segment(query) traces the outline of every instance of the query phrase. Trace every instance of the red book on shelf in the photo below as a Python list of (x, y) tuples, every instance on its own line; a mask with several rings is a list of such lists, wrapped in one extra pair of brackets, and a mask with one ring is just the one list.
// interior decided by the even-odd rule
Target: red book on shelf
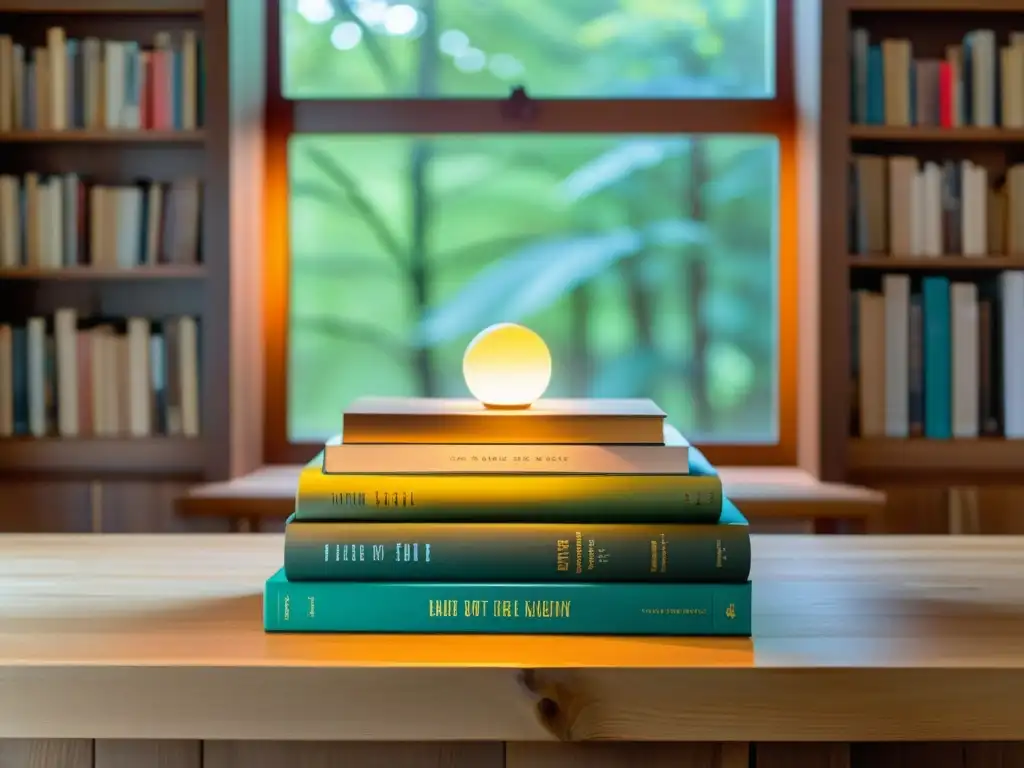
[(949, 62), (944, 61), (940, 63), (939, 74), (939, 99), (940, 125), (944, 127), (953, 127), (954, 123), (953, 118), (953, 88), (952, 69)]
[(154, 50), (151, 55), (152, 67), (152, 89), (150, 93), (152, 104), (153, 128), (159, 130), (169, 130), (173, 128), (170, 111), (171, 95), (168, 88), (170, 71), (170, 62), (166, 50)]
[(140, 112), (141, 128), (146, 129), (154, 128), (153, 113), (153, 53), (149, 51), (143, 51), (140, 60), (142, 72), (142, 85), (140, 99)]

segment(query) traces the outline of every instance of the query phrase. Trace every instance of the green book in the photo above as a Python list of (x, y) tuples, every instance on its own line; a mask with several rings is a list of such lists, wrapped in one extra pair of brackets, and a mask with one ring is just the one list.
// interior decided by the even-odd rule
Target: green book
[(284, 570), (289, 580), (508, 582), (646, 582), (744, 582), (749, 578), (751, 554), (748, 522), (730, 500), (724, 498), (722, 514), (717, 524), (565, 523), (438, 522), (303, 522), (290, 517), (285, 530)]
[(281, 569), (266, 581), (264, 600), (264, 627), (270, 632), (466, 633), (499, 634), (576, 634), (678, 636), (751, 636), (751, 582), (736, 584), (556, 584), (527, 583), (505, 584), (397, 582), (289, 582)]

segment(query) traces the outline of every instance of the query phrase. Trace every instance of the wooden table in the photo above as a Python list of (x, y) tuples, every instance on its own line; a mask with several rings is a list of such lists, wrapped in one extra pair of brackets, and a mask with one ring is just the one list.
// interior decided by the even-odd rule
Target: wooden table
[[(720, 470), (725, 491), (752, 522), (762, 524), (780, 521), (799, 521), (808, 523), (820, 532), (832, 532), (845, 528), (852, 532), (874, 532), (880, 529), (885, 505), (885, 493), (863, 487), (821, 482), (804, 470), (793, 467), (727, 467)], [(226, 517), (233, 519), (236, 530), (258, 531), (265, 520), (282, 520), (292, 513), (300, 466), (266, 466), (250, 474), (225, 482), (197, 485), (177, 503), (181, 514)]]
[[(755, 537), (755, 640), (464, 636), (292, 636), (263, 634), (260, 617), (262, 580), (281, 563), (281, 536), (8, 536), (0, 537), (0, 765), (4, 768), (267, 768), (453, 766), (469, 768), (660, 766), (747, 768), (751, 749), (760, 768), (879, 766), (990, 768), (1024, 764), (1024, 750), (1016, 743), (1024, 738), (1024, 537)], [(845, 742), (948, 742), (969, 744), (867, 744), (848, 747)], [(630, 742), (575, 745), (586, 740)]]

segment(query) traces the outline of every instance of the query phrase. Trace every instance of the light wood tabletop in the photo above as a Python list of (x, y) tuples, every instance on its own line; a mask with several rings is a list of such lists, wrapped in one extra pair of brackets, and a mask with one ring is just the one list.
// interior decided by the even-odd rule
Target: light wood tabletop
[(508, 636), (266, 635), (261, 624), (261, 583), (282, 561), (282, 536), (256, 534), (220, 536), (0, 536), (0, 738), (23, 737), (392, 740), (488, 740), (609, 739), (697, 741), (1024, 740), (1024, 711), (1016, 704), (1024, 687), (1024, 537), (754, 537), (755, 640)]

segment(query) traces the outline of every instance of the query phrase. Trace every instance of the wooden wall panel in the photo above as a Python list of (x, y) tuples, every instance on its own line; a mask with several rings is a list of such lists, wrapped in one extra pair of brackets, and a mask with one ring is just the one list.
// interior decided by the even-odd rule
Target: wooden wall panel
[(185, 494), (190, 484), (178, 482), (118, 482), (101, 484), (101, 523), (103, 532), (131, 533), (188, 532), (223, 533), (230, 531), (229, 521), (225, 518), (203, 517), (185, 518), (177, 514), (174, 508), (175, 499)]
[(89, 489), (86, 483), (10, 480), (0, 480), (0, 533), (22, 533), (89, 532), (91, 528), (91, 518), (89, 510)]
[(647, 743), (604, 743), (571, 744), (557, 743), (508, 743), (505, 749), (505, 768), (632, 768), (637, 765), (646, 768), (749, 768), (749, 749), (747, 745)]
[(785, 743), (774, 743), (772, 744), (757, 744), (754, 750), (755, 754), (754, 768), (851, 768), (850, 746), (843, 744)]
[(337, 768), (341, 766), (345, 768), (432, 768), (504, 768), (504, 747), (502, 743), (385, 743), (363, 742), (339, 743), (304, 742), (258, 742), (206, 741), (203, 746), (203, 768)]
[(93, 768), (93, 742), (88, 739), (12, 739), (0, 741), (0, 767), (5, 768)]
[(202, 742), (194, 740), (96, 740), (95, 744), (93, 768), (202, 768)]
[(887, 743), (883, 744), (856, 744), (852, 746), (852, 768), (908, 768), (916, 766), (931, 768), (965, 768), (965, 744), (943, 744), (939, 743), (919, 744), (910, 743), (902, 744)]
[(939, 534), (948, 532), (948, 500), (947, 491), (941, 487), (883, 486), (879, 488), (887, 494), (887, 502), (883, 525), (884, 532), (896, 534)]
[(965, 761), (964, 768), (1024, 768), (1024, 743), (980, 743), (966, 745), (964, 752)]

